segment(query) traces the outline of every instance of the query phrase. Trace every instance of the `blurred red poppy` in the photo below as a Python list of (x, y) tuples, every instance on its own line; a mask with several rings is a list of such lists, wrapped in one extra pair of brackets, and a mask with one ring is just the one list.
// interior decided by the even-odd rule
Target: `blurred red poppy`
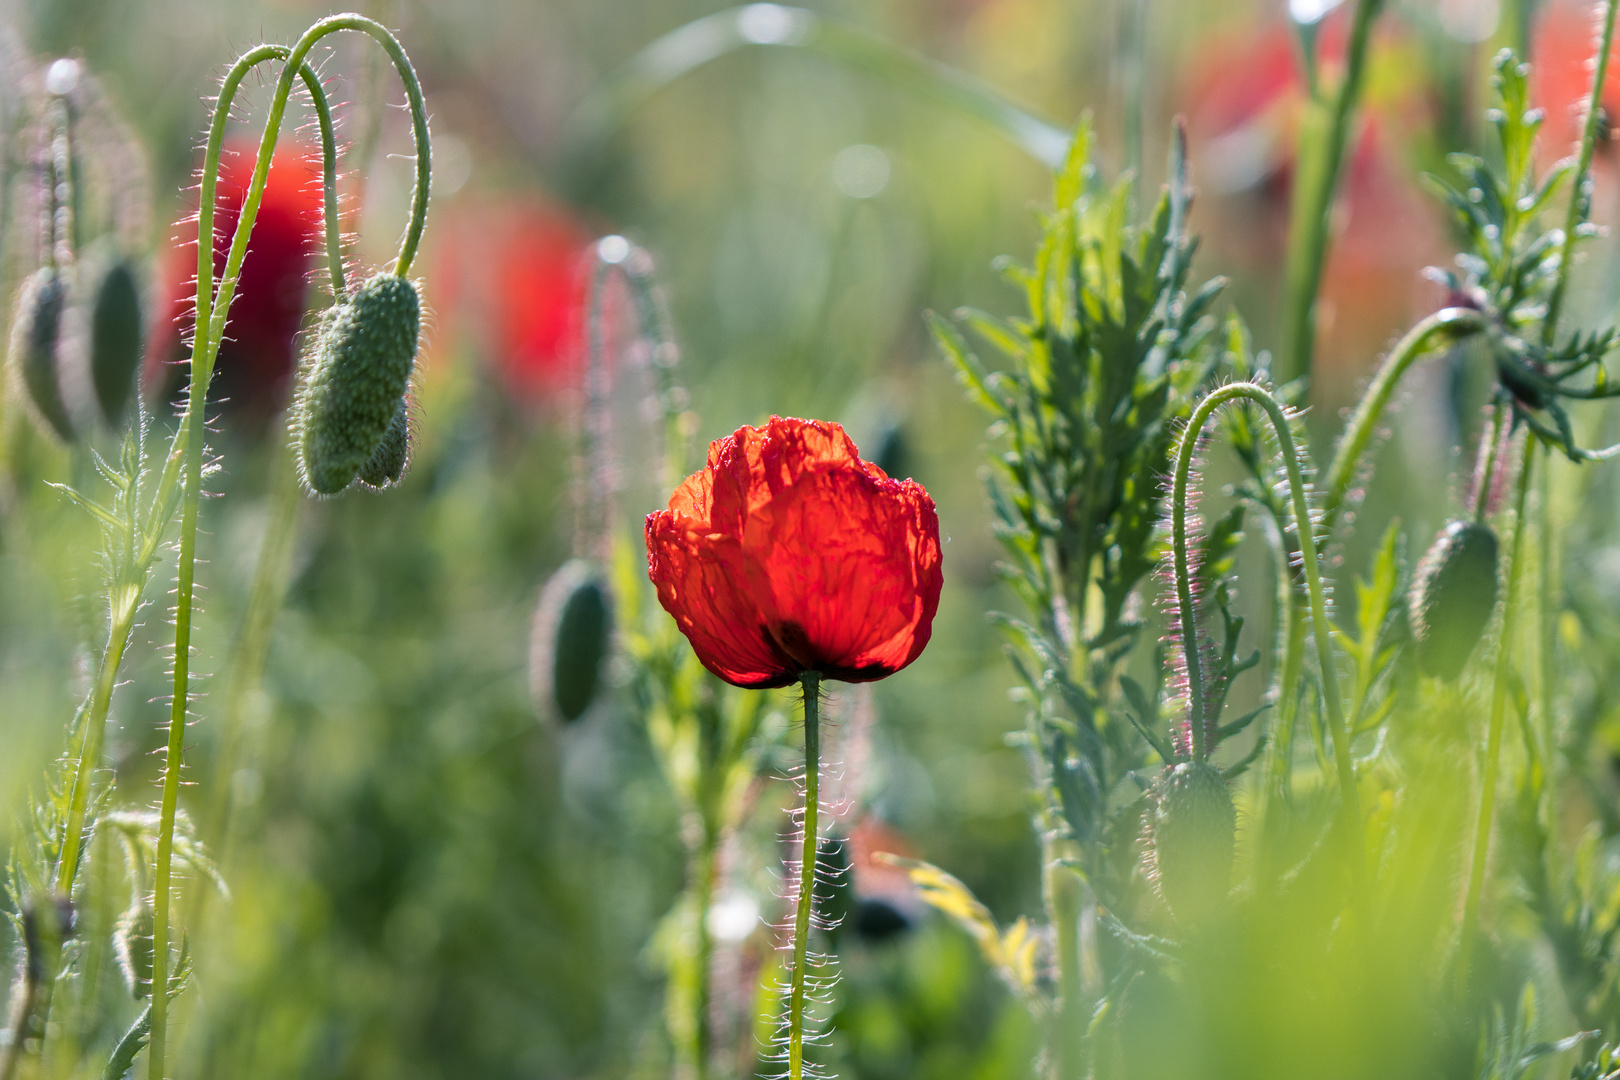
[[(1430, 304), (1420, 285), (1423, 266), (1445, 259), (1439, 207), (1415, 185), (1415, 170), (1401, 160), (1400, 147), (1426, 123), (1427, 94), (1414, 44), (1394, 30), (1380, 33), (1372, 49), (1362, 122), (1345, 164), (1334, 236), (1318, 302), (1319, 356), (1326, 372), (1342, 369), (1341, 384), (1389, 338)], [(1216, 201), (1216, 212), (1199, 215), (1200, 226), (1215, 260), (1253, 273), (1281, 267), (1286, 254), (1296, 149), (1309, 101), (1296, 29), (1281, 19), (1237, 34), (1206, 39), (1189, 62), (1180, 95), (1188, 116), (1196, 178)], [(1349, 11), (1347, 5), (1328, 15), (1320, 28), (1317, 49), (1329, 85), (1342, 76)]]
[(508, 391), (527, 402), (541, 401), (578, 385), (582, 349), (582, 318), (588, 270), (586, 254), (594, 235), (575, 217), (545, 200), (515, 199), (457, 209), (442, 225), (433, 260), (433, 276), (446, 338), (466, 337), (489, 361)]
[[(1532, 42), (1531, 90), (1534, 103), (1545, 110), (1546, 118), (1538, 144), (1544, 165), (1577, 151), (1581, 139), (1593, 77), (1592, 61), (1598, 50), (1600, 25), (1597, 21), (1601, 8), (1591, 4), (1546, 3), (1539, 15)], [(1605, 114), (1600, 118), (1599, 149), (1607, 151), (1612, 142), (1612, 127), (1620, 118), (1620, 65), (1611, 54), (1610, 67), (1600, 101)], [(1613, 155), (1606, 152), (1599, 156), (1599, 162)]]
[(734, 685), (752, 688), (782, 687), (811, 671), (842, 681), (861, 682), (884, 678), (911, 663), (928, 643), (942, 585), (940, 540), (934, 502), (917, 482), (894, 480), (858, 456), (857, 448), (837, 423), (774, 417), (762, 428), (745, 427), (710, 445), (707, 467), (687, 479), (672, 495), (668, 509), (647, 516), (648, 571), (661, 600), (708, 669)]
[[(322, 233), (322, 196), (319, 164), (304, 148), (294, 147), (278, 151), (273, 157), (222, 342), (209, 395), (222, 403), (232, 427), (239, 431), (260, 429), (287, 404), (297, 360), (297, 336), (304, 318), (309, 281)], [(162, 259), (161, 296), (169, 314), (154, 321), (144, 381), (149, 393), (173, 401), (185, 386), (194, 313), (196, 260), (194, 234)], [(214, 213), (214, 274), (222, 275), (239, 214), (256, 162), (256, 145), (228, 144), (221, 159)]]

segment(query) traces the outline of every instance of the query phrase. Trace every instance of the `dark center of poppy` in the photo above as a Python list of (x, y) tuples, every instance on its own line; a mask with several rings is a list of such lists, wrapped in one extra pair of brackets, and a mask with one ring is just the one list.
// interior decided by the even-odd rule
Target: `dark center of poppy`
[(763, 627), (764, 636), (769, 644), (805, 671), (815, 670), (820, 666), (815, 650), (802, 626), (794, 620), (783, 620)]

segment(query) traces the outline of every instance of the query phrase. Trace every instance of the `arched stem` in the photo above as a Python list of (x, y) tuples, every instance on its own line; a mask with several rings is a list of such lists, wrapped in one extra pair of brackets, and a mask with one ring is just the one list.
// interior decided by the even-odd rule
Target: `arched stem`
[[(168, 997), (169, 921), (173, 836), (189, 700), (189, 670), (197, 523), (200, 505), (204, 412), (208, 390), (238, 277), (262, 196), (294, 79), (303, 75), (307, 54), (323, 37), (341, 30), (357, 30), (374, 37), (396, 63), (410, 101), (417, 140), (416, 188), (411, 217), (394, 271), (406, 275), (424, 228), (431, 170), (425, 106), (412, 66), (395, 37), (379, 24), (361, 15), (349, 14), (326, 18), (312, 25), (291, 49), (264, 45), (242, 57), (227, 76), (214, 111), (204, 163), (199, 217), (196, 313), (188, 402), (164, 473), (183, 454), (184, 468), (176, 602), (172, 705), (162, 795), (154, 893), (152, 1026), (148, 1051), (149, 1080), (163, 1080)], [(225, 127), (236, 91), (249, 69), (271, 58), (285, 62), (270, 104), (252, 177), (243, 201), (217, 294), (213, 287), (213, 207)], [(342, 257), (336, 252), (335, 149), (327, 150), (328, 256), (339, 269)], [(316, 93), (317, 109), (324, 95)]]
[[(139, 589), (132, 597), (128, 589), (122, 589), (112, 608), (108, 641), (85, 712), (70, 790), (68, 821), (55, 873), (55, 890), (65, 894), (70, 893), (80, 852), (91, 779), (100, 759), (111, 696), (136, 612)], [(330, 105), (321, 84), (312, 69), (305, 63), (298, 72), (314, 103), (322, 142), (326, 241), (334, 293), (340, 295), (344, 291), (336, 192), (336, 145)], [(285, 59), (288, 49), (278, 46), (261, 46), (240, 59), (227, 77), (219, 99), (227, 110), (242, 79), (253, 67), (268, 60)], [(160, 484), (148, 532), (162, 531), (155, 511), (166, 506), (179, 472), (165, 472), (166, 485)], [(204, 204), (209, 221), (208, 236), (212, 235), (212, 197)], [(205, 251), (212, 271), (212, 242)], [(151, 564), (149, 556), (137, 561), (143, 569)], [(182, 423), (181, 434), (189, 440), (189, 427)], [(184, 442), (171, 456), (183, 450)]]
[(1322, 524), (1330, 530), (1346, 500), (1352, 484), (1361, 473), (1364, 458), (1374, 439), (1386, 409), (1407, 370), (1418, 360), (1439, 348), (1452, 346), (1462, 339), (1484, 330), (1487, 324), (1482, 313), (1471, 308), (1449, 307), (1434, 313), (1412, 327), (1388, 354), (1339, 440), (1325, 479)]
[(1276, 436), (1286, 470), (1322, 678), (1322, 691), (1333, 740), (1346, 832), (1352, 840), (1352, 875), (1358, 883), (1365, 872), (1361, 816), (1347, 729), (1343, 714), (1332, 649), (1331, 626), (1328, 620), (1310, 510), (1302, 469), (1287, 415), (1271, 393), (1256, 383), (1238, 382), (1215, 389), (1198, 404), (1182, 434), (1177, 451), (1171, 501), (1175, 582), (1192, 709), (1194, 758), (1205, 757), (1202, 659), (1197, 646), (1196, 610), (1192, 595), (1190, 550), (1186, 525), (1187, 488), (1198, 437), (1213, 413), (1223, 405), (1236, 400), (1252, 400), (1266, 413)]

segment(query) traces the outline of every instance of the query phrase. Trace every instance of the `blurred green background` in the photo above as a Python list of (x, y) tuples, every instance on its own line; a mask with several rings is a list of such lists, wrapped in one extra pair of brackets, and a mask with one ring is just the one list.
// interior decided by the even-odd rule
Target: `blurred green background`
[[(529, 623), (540, 585), (571, 553), (579, 254), (593, 237), (620, 231), (653, 253), (672, 306), (698, 446), (773, 413), (841, 420), (870, 457), (886, 446), (939, 503), (947, 586), (930, 648), (912, 668), (875, 688), (870, 752), (851, 784), (914, 853), (959, 875), (1004, 922), (1040, 908), (1023, 761), (1002, 737), (1021, 723), (987, 611), (1012, 604), (997, 582), (982, 489), (983, 423), (932, 351), (921, 313), (973, 305), (1008, 313), (1018, 299), (991, 267), (998, 254), (1029, 258), (1049, 171), (994, 129), (877, 66), (855, 67), (804, 48), (740, 48), (611, 112), (601, 96), (642, 47), (721, 6), (680, 0), (396, 0), (363, 8), (396, 30), (417, 65), (433, 116), (437, 183), (419, 270), (429, 318), (415, 466), (400, 491), (304, 504), (262, 693), (250, 698), (240, 768), (222, 775), (218, 716), (205, 697), (188, 743), (193, 813), (228, 787), (239, 810), (223, 861), (232, 896), (207, 900), (214, 930), (181, 1014), (179, 1075), (253, 1077), (540, 1077), (667, 1075), (659, 964), (649, 944), (683, 883), (678, 814), (635, 719), (616, 696), (566, 730), (537, 722), (526, 675)], [(869, 0), (811, 5), (819, 13), (980, 78), (1065, 131), (1089, 108), (1110, 170), (1135, 162), (1150, 193), (1162, 179), (1172, 116), (1188, 117), (1203, 248), (1197, 278), (1225, 272), (1261, 347), (1274, 342), (1292, 138), (1301, 98), (1295, 31), (1281, 3), (1144, 0)], [(1395, 3), (1375, 47), (1366, 124), (1349, 166), (1346, 232), (1327, 273), (1315, 418), (1324, 434), (1393, 333), (1444, 298), (1418, 271), (1449, 256), (1445, 221), (1415, 180), (1448, 150), (1475, 145), (1484, 61), (1510, 31), (1486, 0)], [(214, 82), (239, 51), (261, 40), (287, 41), (330, 8), (291, 0), (13, 0), (0, 4), (11, 93), (54, 56), (79, 55), (144, 152), (149, 209), (140, 227), (150, 285), (181, 217)], [(101, 624), (93, 528), (39, 482), (72, 469), (44, 445), (32, 448), (32, 483), (5, 492), (0, 529), (0, 812), (18, 816), (61, 746)], [(911, 909), (911, 931), (882, 941), (848, 940), (831, 1057), (849, 1077), (1024, 1077), (1036, 1044), (1032, 1026), (956, 928)], [(355, 252), (368, 271), (390, 258), (410, 193), (409, 124), (393, 75), (346, 35), (323, 62), (345, 143), (376, 150), (344, 161), (351, 196), (365, 183)], [(223, 470), (205, 517), (201, 672), (218, 671), (237, 631), (271, 504), (265, 444), (223, 431)], [(1483, 389), (1440, 362), (1427, 368), (1385, 461), (1410, 483), (1386, 487), (1364, 513), (1437, 528), (1453, 499), (1456, 431), (1474, 427)], [(155, 588), (114, 705), (114, 755), (125, 797), (157, 774), (167, 599)], [(618, 510), (627, 543), (662, 500), (637, 431), (640, 369), (621, 367)], [(768, 915), (785, 779), (766, 782), (732, 883)], [(762, 930), (729, 965), (734, 1016), (748, 1016)], [(1584, 282), (1586, 311), (1613, 306), (1610, 270)], [(1613, 216), (1613, 151), (1603, 150), (1598, 217)], [(257, 85), (238, 110), (253, 133), (268, 92)], [(8, 284), (34, 256), (10, 244)], [(745, 1068), (751, 1033), (733, 1032)]]

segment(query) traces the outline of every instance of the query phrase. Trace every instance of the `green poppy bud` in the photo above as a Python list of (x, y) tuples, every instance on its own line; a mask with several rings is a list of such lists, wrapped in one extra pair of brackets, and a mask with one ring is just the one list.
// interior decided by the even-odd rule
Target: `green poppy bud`
[(133, 265), (121, 257), (108, 265), (96, 284), (90, 319), (90, 367), (94, 391), (103, 416), (111, 428), (121, 428), (126, 408), (133, 394), (141, 361), (144, 337), (140, 294)]
[(420, 326), (420, 300), (414, 283), (392, 274), (379, 274), (331, 308), (324, 317), (294, 412), (302, 480), (311, 492), (324, 495), (336, 494), (350, 485), (364, 469), (373, 477), (388, 475), (386, 467), (367, 469), (400, 416), (414, 365)]
[(1236, 812), (1225, 780), (1218, 768), (1204, 761), (1186, 761), (1167, 768), (1158, 781), (1148, 819), (1152, 876), (1158, 891), (1179, 923), (1191, 925), (1200, 923), (1221, 906), (1230, 888), (1235, 846)]
[(73, 440), (73, 427), (64, 403), (59, 376), (59, 360), (63, 321), (68, 295), (67, 280), (55, 267), (43, 267), (29, 278), (20, 290), (16, 317), (12, 329), (10, 355), (38, 416), (53, 433), (65, 441)]
[(153, 972), (153, 941), (154, 919), (153, 908), (142, 899), (136, 902), (119, 917), (114, 930), (114, 952), (127, 989), (136, 1000), (144, 1000), (150, 996)]
[(409, 412), (406, 400), (402, 399), (394, 418), (377, 449), (358, 475), (359, 483), (379, 491), (400, 481), (408, 463), (409, 451)]
[(1420, 671), (1448, 682), (1458, 677), (1492, 617), (1498, 594), (1498, 542), (1492, 530), (1486, 525), (1455, 520), (1444, 529), (1420, 561), (1408, 597), (1408, 615)]
[(560, 568), (542, 590), (533, 625), (530, 662), (531, 689), (540, 713), (568, 722), (580, 718), (595, 698), (601, 682), (603, 665), (611, 650), (613, 613), (611, 592), (592, 565), (576, 558)]

